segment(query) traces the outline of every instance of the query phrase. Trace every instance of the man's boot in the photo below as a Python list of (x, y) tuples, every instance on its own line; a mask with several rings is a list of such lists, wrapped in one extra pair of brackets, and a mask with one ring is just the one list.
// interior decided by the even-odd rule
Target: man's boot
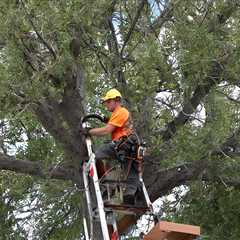
[(135, 203), (135, 197), (137, 196), (135, 196), (137, 188), (136, 186), (131, 184), (132, 185), (128, 185), (124, 193), (123, 194), (123, 204), (132, 205), (136, 204)]
[(130, 205), (134, 205), (135, 203), (135, 195), (123, 195), (123, 204)]

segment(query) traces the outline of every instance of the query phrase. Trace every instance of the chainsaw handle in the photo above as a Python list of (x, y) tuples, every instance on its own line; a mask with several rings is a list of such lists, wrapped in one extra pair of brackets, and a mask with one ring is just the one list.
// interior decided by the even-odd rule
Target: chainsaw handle
[(107, 123), (108, 119), (107, 121), (107, 118), (97, 114), (89, 114), (85, 116), (84, 116), (82, 120), (82, 123), (87, 122), (89, 119), (93, 119), (94, 118), (99, 120), (104, 123)]

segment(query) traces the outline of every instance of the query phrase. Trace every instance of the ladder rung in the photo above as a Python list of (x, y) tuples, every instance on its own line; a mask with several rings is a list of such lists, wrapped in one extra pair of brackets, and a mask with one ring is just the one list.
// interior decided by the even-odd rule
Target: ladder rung
[[(109, 210), (105, 210), (106, 215), (106, 219), (107, 223), (108, 224), (112, 225), (114, 221), (114, 216), (113, 211)], [(93, 212), (93, 217), (94, 221), (100, 221), (99, 213), (97, 208), (94, 208), (92, 212)]]
[(116, 185), (126, 185), (131, 184), (127, 181), (123, 181), (111, 179), (105, 179), (101, 181), (101, 185), (107, 185), (105, 184), (113, 185), (111, 184)]
[(118, 187), (124, 187), (122, 188), (129, 186), (127, 185), (131, 185), (132, 184), (126, 181), (110, 180), (103, 180), (105, 181), (101, 181), (100, 184), (103, 187), (109, 187), (111, 189), (116, 189)]
[(141, 214), (147, 212), (148, 212), (151, 210), (147, 207), (140, 207), (131, 205), (121, 204), (117, 204), (105, 203), (104, 206), (106, 210), (109, 210), (121, 212), (129, 214)]

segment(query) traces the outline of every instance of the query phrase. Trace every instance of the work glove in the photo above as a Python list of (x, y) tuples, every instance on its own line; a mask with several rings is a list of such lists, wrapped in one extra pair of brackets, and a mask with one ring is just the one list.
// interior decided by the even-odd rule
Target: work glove
[(88, 137), (91, 136), (89, 132), (91, 128), (87, 127), (85, 128), (81, 128), (79, 131), (80, 134), (86, 136), (84, 137)]
[(108, 123), (108, 122), (110, 118), (106, 116), (103, 116), (103, 121), (104, 123)]

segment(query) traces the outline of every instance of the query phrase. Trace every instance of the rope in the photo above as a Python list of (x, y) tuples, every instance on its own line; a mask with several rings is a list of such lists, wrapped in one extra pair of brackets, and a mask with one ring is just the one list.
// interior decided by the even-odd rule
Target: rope
[(99, 180), (99, 182), (101, 182), (103, 178), (104, 177), (108, 175), (114, 168), (117, 168), (115, 166), (107, 170)]

